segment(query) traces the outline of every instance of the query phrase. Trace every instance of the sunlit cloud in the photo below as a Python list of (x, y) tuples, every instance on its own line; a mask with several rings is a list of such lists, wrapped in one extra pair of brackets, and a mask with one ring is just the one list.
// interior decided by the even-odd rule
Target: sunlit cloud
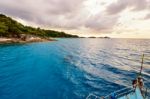
[(148, 1), (146, 0), (119, 0), (115, 2), (114, 2), (107, 7), (106, 11), (110, 14), (117, 14), (127, 9), (131, 10), (132, 11), (140, 11), (146, 9), (149, 5), (148, 6)]
[[(0, 13), (2, 13), (12, 17), (16, 19), (20, 22), (26, 25), (38, 26), (42, 28), (50, 29), (54, 29), (67, 32), (72, 34), (76, 34), (80, 36), (97, 36), (106, 35), (111, 36), (115, 34), (113, 37), (122, 37), (126, 35), (126, 37), (130, 37), (132, 35), (136, 35), (137, 32), (141, 35), (146, 35), (146, 37), (150, 37), (150, 31), (148, 27), (150, 27), (150, 13), (149, 15), (150, 9), (150, 0), (1, 0), (0, 3)], [(129, 32), (131, 34), (127, 35)], [(119, 33), (118, 36), (116, 34)]]
[(144, 19), (148, 20), (146, 19), (150, 19), (150, 13), (148, 14), (144, 17)]

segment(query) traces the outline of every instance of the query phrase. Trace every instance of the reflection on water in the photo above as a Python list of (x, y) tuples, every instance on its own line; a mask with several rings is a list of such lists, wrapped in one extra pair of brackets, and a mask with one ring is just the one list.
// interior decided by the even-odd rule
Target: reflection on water
[(59, 39), (59, 41), (53, 42), (47, 42), (26, 44), (6, 45), (0, 45), (0, 99), (84, 99), (89, 93), (93, 93), (102, 96), (106, 95), (113, 91), (126, 87), (131, 86), (131, 81), (135, 78), (137, 73), (140, 69), (141, 54), (145, 53), (144, 68), (143, 73), (145, 84), (150, 89), (150, 40), (123, 39), (100, 39), (86, 38), (84, 39)]

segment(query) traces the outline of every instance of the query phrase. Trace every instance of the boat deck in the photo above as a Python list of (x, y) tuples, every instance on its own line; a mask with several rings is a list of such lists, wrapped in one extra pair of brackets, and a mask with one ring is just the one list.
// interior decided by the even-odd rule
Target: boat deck
[(119, 98), (117, 99), (144, 99), (138, 86), (135, 90), (135, 92), (132, 92), (126, 95)]
[(114, 94), (114, 92), (102, 98), (102, 97), (97, 96), (93, 94), (89, 94), (89, 96), (85, 99), (147, 99), (149, 98), (147, 97), (144, 98), (144, 97), (141, 92), (139, 87), (137, 85), (136, 89), (126, 88), (119, 90), (115, 92), (115, 98), (109, 98), (113, 95), (111, 94)]

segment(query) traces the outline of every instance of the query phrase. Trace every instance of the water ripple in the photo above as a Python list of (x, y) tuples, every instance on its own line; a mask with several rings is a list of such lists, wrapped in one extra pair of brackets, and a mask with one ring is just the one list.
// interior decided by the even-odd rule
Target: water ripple
[(0, 45), (0, 99), (84, 99), (89, 93), (93, 93), (99, 96), (103, 96), (108, 94), (113, 91), (126, 87), (130, 87), (132, 81), (136, 76), (140, 69), (141, 61), (141, 56), (143, 52), (145, 54), (143, 74), (145, 85), (146, 87), (150, 88), (150, 49), (150, 40), (124, 39), (88, 39), (59, 39), (59, 41), (53, 42), (32, 43), (28, 44)]

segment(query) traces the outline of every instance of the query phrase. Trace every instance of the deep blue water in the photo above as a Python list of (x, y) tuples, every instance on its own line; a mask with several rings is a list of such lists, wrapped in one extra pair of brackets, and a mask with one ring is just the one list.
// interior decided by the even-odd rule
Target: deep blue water
[(84, 39), (59, 39), (58, 41), (48, 42), (35, 43), (25, 44), (10, 44), (0, 45), (0, 99), (84, 99), (90, 93), (96, 94), (100, 96), (104, 96), (116, 90), (126, 87), (131, 86), (132, 80), (136, 77), (137, 73), (140, 69), (140, 65), (141, 57), (142, 53), (145, 53), (144, 66), (143, 74), (145, 85), (146, 87), (150, 88), (150, 40), (126, 39), (91, 39), (86, 38)]

